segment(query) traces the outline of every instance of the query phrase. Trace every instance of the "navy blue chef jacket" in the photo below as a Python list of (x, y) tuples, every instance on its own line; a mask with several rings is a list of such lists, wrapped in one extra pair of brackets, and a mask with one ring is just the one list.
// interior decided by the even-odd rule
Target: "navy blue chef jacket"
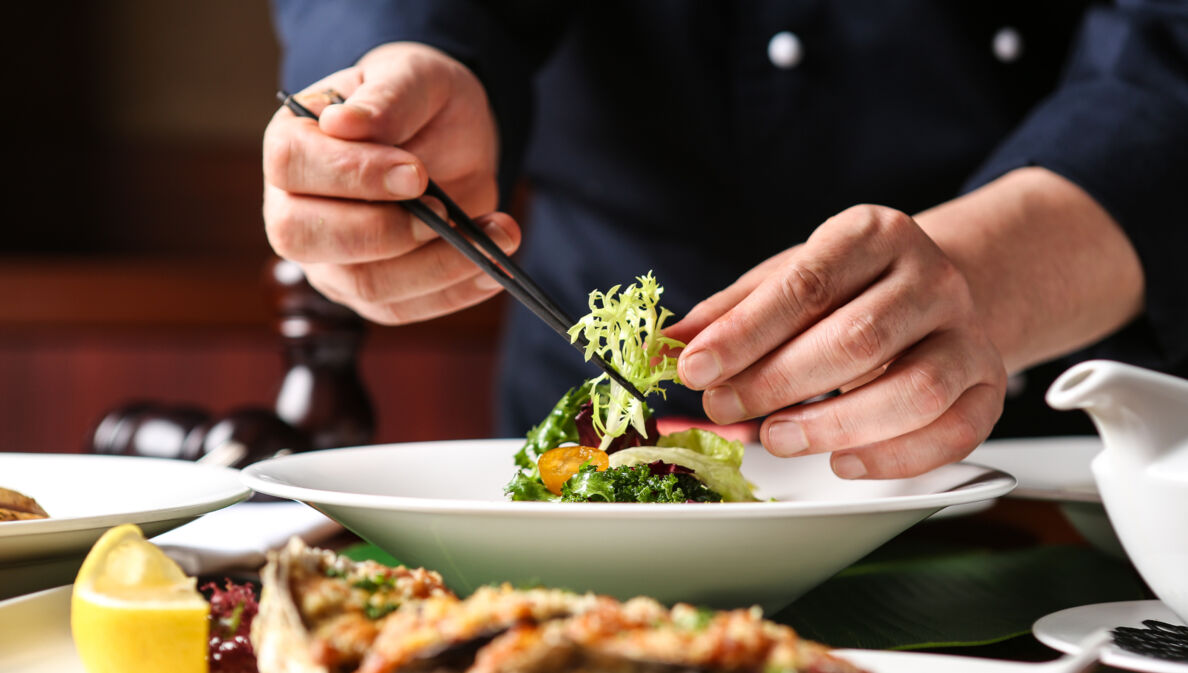
[[(274, 0), (275, 19), (284, 49), (283, 84), (294, 91), (354, 62), (366, 51), (388, 41), (411, 40), (437, 46), (470, 66), (487, 88), (501, 133), (500, 181), (503, 193), (522, 176), (532, 185), (521, 262), (575, 316), (585, 312), (587, 294), (652, 270), (665, 287), (664, 304), (679, 316), (762, 259), (804, 240), (827, 217), (855, 203), (877, 203), (916, 213), (1024, 165), (1043, 165), (1082, 186), (1120, 222), (1138, 250), (1147, 278), (1145, 313), (1131, 325), (1088, 351), (1028, 373), (1023, 393), (1010, 395), (997, 435), (1090, 430), (1079, 414), (1047, 412), (1040, 397), (1054, 373), (1084, 356), (1110, 357), (1188, 377), (1188, 216), (1181, 202), (1188, 187), (1188, 3), (1178, 1), (1085, 2), (996, 0), (638, 0), (485, 2), (461, 0)], [(597, 371), (528, 312), (510, 302), (499, 381), (500, 436), (517, 436), (542, 418), (564, 391)], [(672, 389), (662, 412), (700, 415), (699, 394)]]

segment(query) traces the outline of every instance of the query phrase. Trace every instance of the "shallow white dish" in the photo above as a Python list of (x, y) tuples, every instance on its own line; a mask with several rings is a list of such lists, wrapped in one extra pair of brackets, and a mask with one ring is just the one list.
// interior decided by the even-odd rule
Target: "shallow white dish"
[(921, 652), (840, 649), (833, 652), (838, 656), (863, 669), (875, 673), (1019, 673), (1023, 671), (1042, 673), (1048, 665), (1043, 663), (1025, 663), (955, 655), (937, 654)]
[(967, 457), (966, 461), (986, 465), (1012, 474), (1018, 481), (1018, 487), (1012, 492), (1011, 497), (1070, 502), (1102, 503), (1089, 463), (1104, 447), (1098, 436), (1069, 436), (1062, 437), (997, 439), (985, 442)]
[(61, 586), (0, 602), (0, 671), (28, 673), (84, 673), (85, 669), (75, 650), (70, 630), (70, 603), (72, 586)]
[[(1046, 645), (1061, 652), (1072, 653), (1079, 651), (1078, 643), (1089, 634), (1100, 629), (1110, 629), (1121, 626), (1143, 628), (1143, 620), (1156, 620), (1175, 625), (1183, 625), (1182, 621), (1162, 602), (1155, 600), (1104, 603), (1070, 608), (1041, 618), (1033, 626), (1033, 632), (1037, 639)], [(1102, 651), (1101, 662), (1122, 669), (1152, 673), (1188, 673), (1188, 663), (1164, 660), (1132, 653), (1110, 644)]]
[(847, 481), (837, 478), (828, 467), (828, 455), (779, 460), (758, 447), (747, 451), (742, 472), (757, 485), (760, 498), (776, 498), (779, 502), (708, 504), (576, 504), (506, 501), (502, 488), (514, 472), (512, 458), (523, 440), (473, 440), (372, 446), (297, 454), (258, 463), (243, 470), (244, 483), (259, 492), (306, 502), (408, 564), (438, 570), (453, 589), (464, 594), (483, 584), (502, 581), (595, 591), (623, 598), (648, 594), (664, 602), (684, 601), (718, 607), (758, 604), (775, 611), (909, 527), (943, 507), (1002, 496), (1015, 486), (1012, 476), (980, 466), (956, 464), (910, 480)]
[(137, 523), (150, 536), (175, 528), (198, 516), (247, 498), (251, 492), (241, 483), (237, 470), (166, 459), (70, 454), (36, 454), (0, 453), (0, 484), (34, 498), (51, 516), (47, 519), (0, 523), (0, 598), (70, 582), (87, 551), (105, 530), (122, 523)]
[[(70, 634), (69, 618), (71, 586), (65, 586), (6, 601), (0, 601), (0, 671), (28, 673), (85, 673)], [(864, 650), (837, 650), (836, 654), (874, 673), (993, 673), (1004, 670), (1002, 663), (987, 660), (919, 653)]]
[(1070, 524), (1095, 547), (1118, 558), (1125, 558), (1125, 553), (1102, 505), (1102, 500), (1090, 468), (1091, 461), (1104, 447), (1098, 436), (1069, 436), (1063, 437), (1004, 439), (987, 441), (968, 456), (966, 461), (985, 465), (1012, 474), (1018, 481), (1018, 486), (1010, 495), (1015, 498), (1055, 501)]

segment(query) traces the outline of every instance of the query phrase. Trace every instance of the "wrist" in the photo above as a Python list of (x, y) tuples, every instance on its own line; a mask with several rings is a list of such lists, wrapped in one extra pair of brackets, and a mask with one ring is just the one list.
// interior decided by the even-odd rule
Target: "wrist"
[(1091, 196), (1070, 181), (1046, 169), (1028, 166), (1011, 172), (977, 190), (920, 214), (916, 220), (964, 273), (988, 335), (1000, 351), (1008, 370), (1013, 372), (1091, 344), (1122, 327), (1141, 312), (1144, 281), (1138, 255), (1118, 223)]

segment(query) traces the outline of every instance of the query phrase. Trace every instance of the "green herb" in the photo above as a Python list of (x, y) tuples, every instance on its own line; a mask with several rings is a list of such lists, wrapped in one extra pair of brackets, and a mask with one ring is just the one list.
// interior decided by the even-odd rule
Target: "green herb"
[(351, 586), (370, 592), (375, 592), (382, 588), (395, 586), (395, 578), (386, 576), (381, 574), (377, 574), (369, 578), (363, 578), (353, 582)]
[(391, 602), (380, 604), (369, 604), (365, 606), (364, 611), (365, 616), (372, 620), (378, 620), (394, 611), (398, 609), (399, 605)]
[[(576, 342), (580, 334), (588, 341), (585, 353), (587, 361), (597, 354), (609, 363), (644, 395), (657, 392), (664, 396), (664, 389), (659, 385), (665, 381), (679, 382), (676, 358), (666, 354), (669, 349), (682, 348), (684, 343), (662, 335), (663, 324), (673, 313), (658, 306), (663, 289), (649, 271), (620, 293), (618, 284), (605, 293), (594, 291), (590, 293), (589, 304), (590, 312), (568, 331), (572, 341)], [(596, 386), (589, 395), (593, 405), (593, 421), (595, 429), (602, 437), (600, 448), (605, 449), (613, 439), (633, 427), (646, 438), (645, 417), (646, 405), (613, 381), (606, 392)], [(591, 381), (595, 384), (610, 380), (604, 373)]]
[(514, 501), (549, 501), (558, 500), (556, 496), (546, 488), (535, 470), (536, 476), (525, 471), (518, 472), (505, 487), (504, 492)]
[(241, 602), (236, 604), (232, 611), (231, 615), (219, 619), (219, 623), (224, 629), (224, 633), (234, 635), (239, 631), (245, 607), (244, 603)]
[(632, 502), (655, 503), (720, 502), (723, 498), (689, 474), (653, 475), (647, 466), (632, 466), (613, 468), (600, 472), (592, 465), (585, 465), (562, 485), (562, 502)]
[(709, 625), (716, 615), (716, 612), (712, 609), (704, 607), (698, 607), (691, 610), (678, 612), (674, 611), (674, 624), (679, 627), (688, 630), (703, 630)]
[(537, 469), (536, 462), (544, 452), (568, 442), (576, 442), (578, 438), (578, 431), (574, 421), (579, 409), (590, 397), (592, 382), (587, 380), (581, 387), (571, 389), (562, 397), (544, 420), (527, 433), (526, 442), (515, 457), (515, 465), (535, 473)]

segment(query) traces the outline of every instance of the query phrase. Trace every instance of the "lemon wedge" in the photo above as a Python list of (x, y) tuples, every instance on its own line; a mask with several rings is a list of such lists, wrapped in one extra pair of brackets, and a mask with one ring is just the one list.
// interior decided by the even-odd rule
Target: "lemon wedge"
[(177, 564), (144, 538), (142, 531), (136, 525), (124, 524), (108, 530), (94, 545), (82, 564), (74, 585), (72, 597), (71, 627), (77, 651), (88, 673), (205, 673), (207, 669), (208, 625), (209, 605), (196, 588), (196, 580), (187, 576)]

